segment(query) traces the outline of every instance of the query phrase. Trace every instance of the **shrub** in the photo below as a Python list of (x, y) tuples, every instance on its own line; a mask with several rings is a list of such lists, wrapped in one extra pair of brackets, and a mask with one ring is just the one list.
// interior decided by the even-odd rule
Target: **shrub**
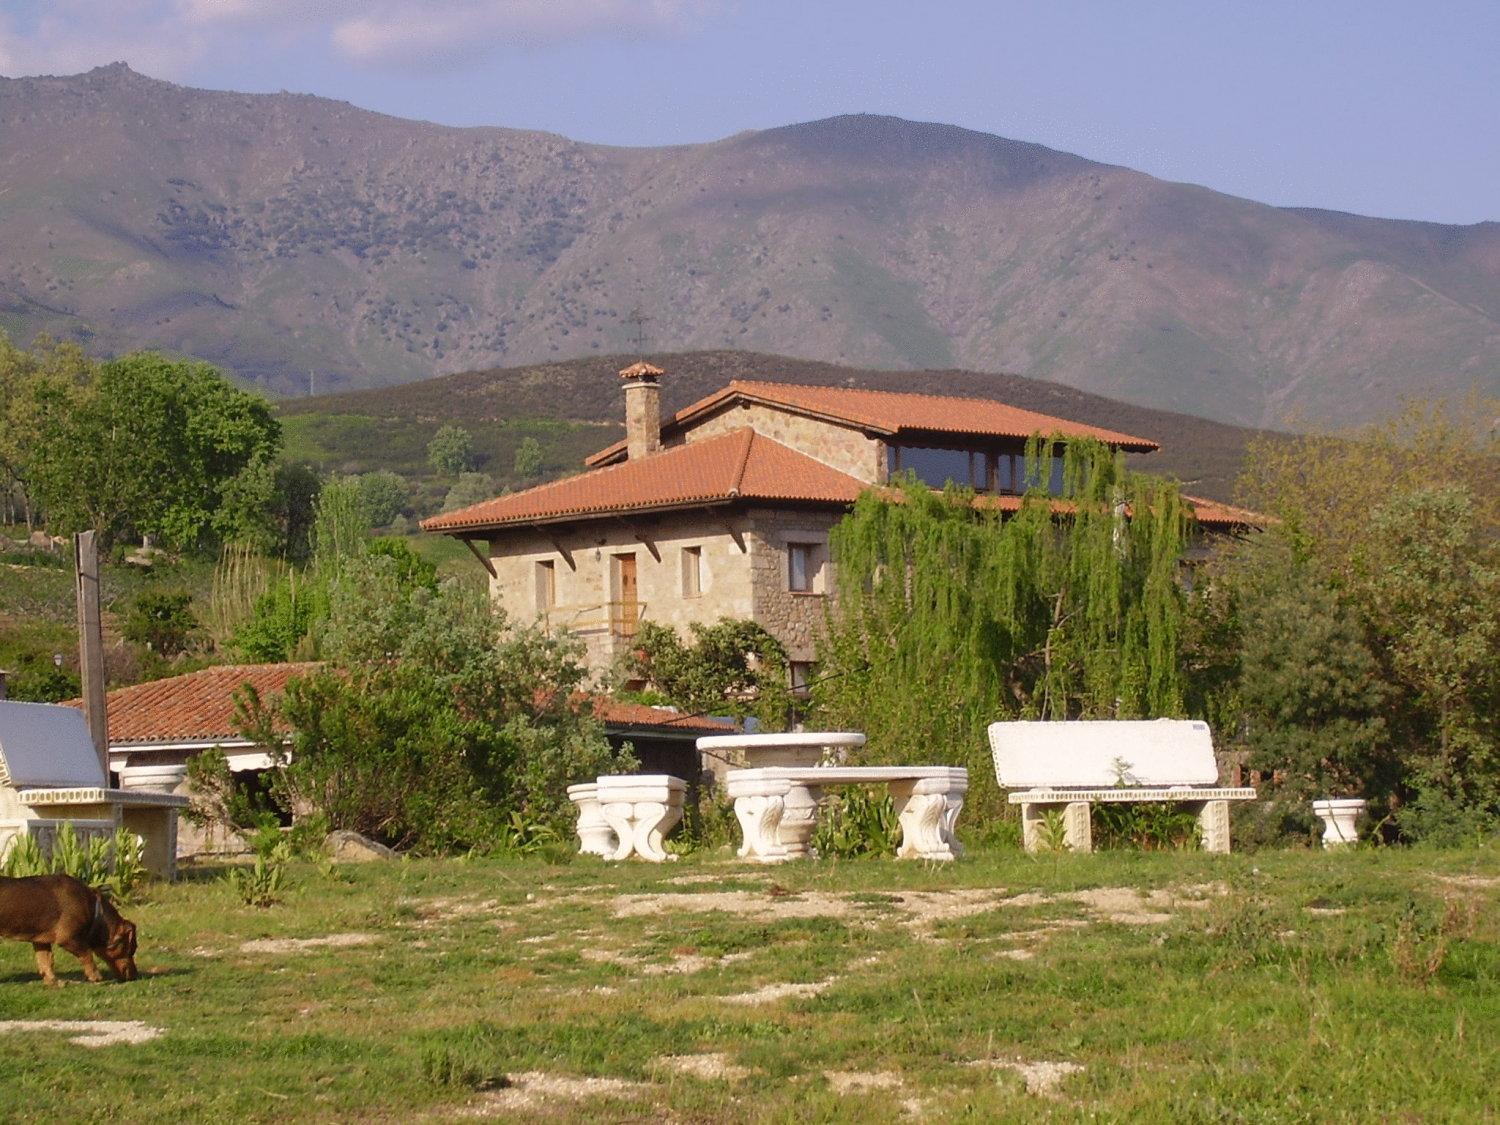
[(167, 592), (146, 590), (133, 599), (121, 631), (127, 640), (140, 644), (163, 656), (172, 656), (186, 649), (198, 630), (199, 624), (191, 608), (191, 595), (185, 592)]

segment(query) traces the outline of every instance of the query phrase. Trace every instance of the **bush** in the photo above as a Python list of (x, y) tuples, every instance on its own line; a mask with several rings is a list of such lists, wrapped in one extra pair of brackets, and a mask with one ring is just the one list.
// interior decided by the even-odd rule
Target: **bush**
[(140, 644), (165, 657), (173, 656), (187, 648), (198, 631), (199, 624), (191, 609), (191, 595), (185, 592), (147, 591), (139, 594), (132, 602), (121, 631), (127, 640)]

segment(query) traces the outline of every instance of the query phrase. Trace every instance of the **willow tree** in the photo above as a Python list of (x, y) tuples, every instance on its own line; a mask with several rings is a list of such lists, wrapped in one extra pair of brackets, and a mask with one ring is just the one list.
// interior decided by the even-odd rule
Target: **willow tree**
[(1016, 502), (951, 486), (939, 493), (911, 478), (865, 494), (829, 536), (837, 591), (830, 608), (815, 694), (824, 721), (868, 731), (872, 757), (967, 764), (974, 784), (994, 791), (983, 728), (997, 719), (1133, 718), (1181, 715), (1183, 708), (1180, 644), (1184, 597), (1177, 578), (1191, 517), (1172, 483), (1125, 470), (1123, 458), (1099, 443), (1071, 442), (1064, 446), (1062, 496), (1049, 496), (1041, 468), (1057, 447), (1034, 438), (1027, 451), (1027, 479), (1040, 482)]

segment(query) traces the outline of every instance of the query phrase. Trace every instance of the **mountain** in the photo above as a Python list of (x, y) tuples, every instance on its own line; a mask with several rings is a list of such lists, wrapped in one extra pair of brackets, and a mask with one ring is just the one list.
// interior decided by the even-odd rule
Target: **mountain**
[(240, 94), (180, 88), (112, 65), (76, 77), (0, 79), (0, 325), (23, 340), (38, 331), (83, 339), (103, 351), (156, 346), (204, 356), (276, 394), (402, 383), (454, 371), (627, 351), (640, 333), (653, 349), (746, 348), (865, 367), (1012, 371), (1118, 399), (1248, 425), (1355, 422), (1388, 412), (1402, 395), (1451, 396), (1475, 386), (1500, 393), (1500, 223), (1450, 226), (1272, 207), (964, 129), (872, 116), (841, 117), (675, 148), (618, 149), (503, 128), (453, 128), (391, 118), (313, 96)]
[[(505, 486), (522, 487), (527, 483), (510, 473), (517, 444), (530, 435), (542, 445), (544, 474), (550, 477), (580, 472), (582, 458), (623, 436), (623, 404), (617, 371), (643, 356), (628, 353), (517, 367), (468, 372), (397, 386), (286, 400), (278, 405), (291, 454), (343, 473), (394, 469), (416, 482), (424, 499), (435, 504), (451, 480), (434, 478), (425, 461), (426, 444), (442, 424), (454, 423), (470, 430), (484, 470)], [(1133, 466), (1179, 479), (1188, 493), (1230, 503), (1248, 442), (1259, 435), (1254, 431), (1197, 417), (1118, 402), (1061, 385), (1014, 376), (959, 370), (901, 371), (861, 369), (774, 355), (729, 351), (650, 354), (643, 358), (667, 371), (662, 382), (664, 416), (712, 393), (734, 378), (994, 398), (1020, 407), (1159, 441), (1160, 451), (1130, 457)]]

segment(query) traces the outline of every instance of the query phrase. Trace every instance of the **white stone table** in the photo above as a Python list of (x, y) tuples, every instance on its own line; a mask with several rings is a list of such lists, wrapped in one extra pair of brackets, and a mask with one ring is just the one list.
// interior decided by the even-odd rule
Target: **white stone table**
[(597, 778), (596, 797), (604, 820), (617, 838), (616, 848), (605, 858), (622, 861), (634, 854), (652, 862), (660, 862), (672, 858), (663, 849), (663, 837), (682, 819), (686, 781), (662, 773), (635, 775), (608, 775)]
[(861, 732), (799, 732), (704, 736), (697, 739), (697, 748), (702, 752), (732, 755), (737, 753), (745, 768), (770, 767), (806, 767), (841, 764), (848, 750), (863, 747), (867, 737)]
[(897, 857), (950, 861), (963, 853), (954, 831), (969, 784), (965, 768), (893, 766), (859, 767), (819, 767), (773, 767), (733, 770), (726, 775), (726, 789), (733, 800), (743, 836), (739, 856), (761, 862), (779, 862), (809, 856), (811, 838), (816, 827), (818, 804), (825, 786), (850, 784), (886, 784), (897, 805), (902, 835)]

